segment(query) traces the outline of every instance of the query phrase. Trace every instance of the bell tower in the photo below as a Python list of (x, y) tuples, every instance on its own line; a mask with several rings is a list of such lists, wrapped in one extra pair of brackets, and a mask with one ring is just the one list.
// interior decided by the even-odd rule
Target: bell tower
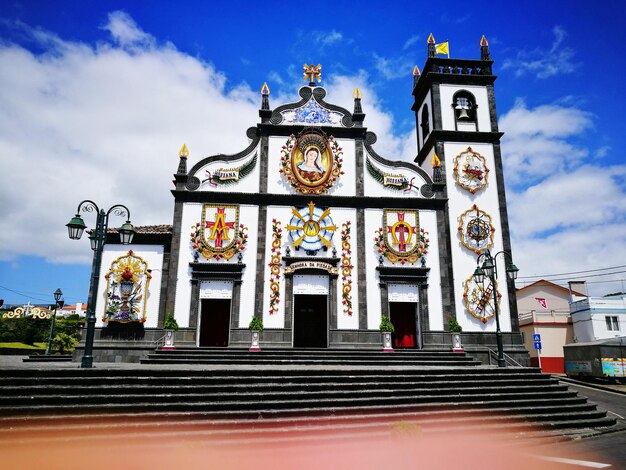
[(492, 72), (492, 62), (487, 39), (483, 36), (480, 41), (480, 59), (450, 59), (448, 42), (437, 44), (432, 34), (427, 39), (428, 56), (421, 73), (416, 66), (413, 71), (413, 111), (415, 112), (418, 154), (415, 161), (432, 176), (437, 197), (446, 200), (445, 210), (438, 212), (438, 224), (444, 329), (448, 329), (448, 319), (454, 315), (465, 332), (495, 332), (493, 298), (496, 294), (499, 300), (501, 328), (508, 346), (518, 342), (513, 336), (519, 336), (514, 282), (507, 279), (503, 258), (499, 259), (496, 266), (499, 276), (495, 291), (472, 280), (478, 256), (488, 250), (492, 253), (511, 250), (500, 144), (502, 133), (498, 131), (494, 89), (495, 76)]

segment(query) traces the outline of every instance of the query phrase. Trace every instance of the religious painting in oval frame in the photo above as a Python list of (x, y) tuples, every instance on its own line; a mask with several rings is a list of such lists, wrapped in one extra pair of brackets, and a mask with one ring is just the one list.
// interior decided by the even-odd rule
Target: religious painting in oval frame
[(483, 188), (487, 185), (489, 169), (487, 167), (485, 157), (474, 151), (469, 147), (454, 158), (454, 166), (453, 171), (456, 182), (459, 186), (473, 194)]

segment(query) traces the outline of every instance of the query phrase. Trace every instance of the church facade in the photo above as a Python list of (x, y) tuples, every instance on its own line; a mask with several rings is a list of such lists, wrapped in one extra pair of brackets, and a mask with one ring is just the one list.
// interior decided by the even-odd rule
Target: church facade
[(387, 316), (394, 325), (393, 348), (450, 349), (449, 319), (453, 318), (462, 326), (465, 350), (495, 349), (494, 297), (498, 299), (506, 353), (516, 356), (525, 354), (518, 328), (514, 285), (502, 275), (496, 285), (473, 280), (478, 254), (510, 249), (499, 132), (497, 125), (492, 64), (487, 41), (482, 37), (479, 60), (438, 58), (432, 34), (428, 42), (428, 57), (421, 75), (416, 66), (412, 79), (417, 138), (416, 160), (410, 163), (376, 152), (376, 129), (368, 129), (360, 90), (355, 88), (352, 111), (333, 104), (325, 89), (319, 85), (321, 66), (305, 66), (304, 73), (308, 84), (300, 89), (298, 100), (271, 108), (269, 86), (262, 87), (259, 121), (247, 130), (248, 146), (235, 155), (216, 155), (195, 161), (183, 145), (174, 179), (174, 210), (172, 226), (139, 227), (133, 246), (116, 245), (114, 232), (109, 234), (103, 258), (96, 312), (102, 339), (129, 326), (150, 341), (159, 335), (166, 315), (172, 313), (180, 327), (176, 343), (200, 347), (248, 347), (250, 338), (248, 325), (255, 314), (264, 321), (260, 347), (293, 348), (381, 348), (380, 319)]

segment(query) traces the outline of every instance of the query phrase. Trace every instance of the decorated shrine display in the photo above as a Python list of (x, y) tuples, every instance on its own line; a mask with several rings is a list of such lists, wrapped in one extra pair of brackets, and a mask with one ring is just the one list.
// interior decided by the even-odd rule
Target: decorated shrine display
[(332, 244), (332, 239), (337, 227), (334, 223), (330, 215), (330, 208), (323, 209), (316, 207), (314, 203), (310, 202), (307, 207), (298, 209), (293, 207), (292, 212), (293, 216), (286, 228), (289, 232), (289, 237), (293, 247), (297, 250), (303, 249), (308, 254), (314, 254), (320, 250), (327, 250)]
[(229, 260), (239, 253), (245, 250), (248, 238), (247, 227), (239, 223), (239, 206), (231, 205), (216, 205), (204, 204), (202, 211), (202, 218), (201, 222), (192, 227), (191, 239), (192, 249), (207, 260), (213, 258), (217, 260), (224, 259)]
[(489, 171), (487, 167), (485, 158), (478, 153), (472, 150), (469, 146), (466, 151), (462, 152), (454, 158), (454, 167), (453, 171), (456, 182), (459, 186), (473, 194), (483, 188), (487, 185), (487, 178)]
[(499, 301), (502, 297), (497, 288), (497, 280), (495, 286), (491, 284), (491, 280), (487, 277), (481, 282), (477, 282), (473, 275), (464, 280), (464, 290), (463, 297), (467, 312), (474, 317), (485, 323), (495, 315), (494, 302), (494, 289)]
[(148, 289), (151, 278), (147, 262), (142, 258), (134, 254), (132, 250), (126, 255), (118, 258), (112, 262), (109, 272), (104, 276), (107, 281), (105, 311), (102, 319), (105, 323), (111, 321), (126, 322), (146, 322), (146, 305), (148, 294)]
[(459, 218), (459, 223), (458, 230), (461, 240), (461, 245), (479, 255), (486, 249), (490, 248), (493, 244), (493, 240), (495, 229), (493, 225), (491, 216), (484, 211), (480, 210), (475, 203), (472, 208), (462, 213)]
[(408, 263), (413, 264), (426, 254), (429, 244), (428, 233), (419, 227), (419, 218), (418, 211), (414, 210), (397, 210), (385, 209), (383, 212), (383, 226), (376, 231), (375, 245), (379, 253), (389, 261), (394, 264), (398, 262), (402, 264)]
[(328, 137), (320, 128), (306, 128), (297, 137), (291, 135), (281, 149), (281, 172), (296, 191), (305, 194), (325, 194), (335, 183), (342, 173), (342, 149), (332, 136)]

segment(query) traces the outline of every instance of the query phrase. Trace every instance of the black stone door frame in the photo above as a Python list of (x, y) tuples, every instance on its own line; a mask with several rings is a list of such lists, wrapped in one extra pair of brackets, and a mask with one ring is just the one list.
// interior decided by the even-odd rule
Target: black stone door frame
[[(335, 257), (324, 258), (302, 257), (296, 257), (286, 256), (281, 259), (285, 265), (285, 320), (284, 324), (285, 336), (291, 338), (293, 343), (293, 320), (294, 314), (293, 295), (293, 275), (299, 274), (327, 275), (329, 278), (328, 303), (328, 343), (330, 346), (330, 331), (337, 329), (337, 289), (338, 267), (341, 258)], [(290, 270), (291, 265), (304, 261), (309, 261), (329, 265), (330, 270), (314, 268), (310, 268)]]
[(231, 300), (230, 327), (230, 332), (239, 327), (239, 318), (242, 275), (246, 265), (241, 263), (231, 264), (201, 263), (194, 262), (189, 264), (191, 271), (191, 286), (190, 313), (189, 328), (197, 328), (198, 324), (198, 317), (200, 305), (200, 281), (229, 281), (233, 282), (233, 288)]
[(418, 334), (418, 347), (422, 348), (423, 342), (423, 333), (429, 331), (429, 320), (428, 295), (427, 291), (428, 285), (428, 274), (431, 268), (423, 267), (399, 267), (377, 266), (376, 269), (379, 273), (379, 283), (381, 299), (381, 314), (389, 318), (389, 303), (388, 288), (389, 284), (417, 284), (418, 288), (417, 316), (418, 326), (417, 330)]

